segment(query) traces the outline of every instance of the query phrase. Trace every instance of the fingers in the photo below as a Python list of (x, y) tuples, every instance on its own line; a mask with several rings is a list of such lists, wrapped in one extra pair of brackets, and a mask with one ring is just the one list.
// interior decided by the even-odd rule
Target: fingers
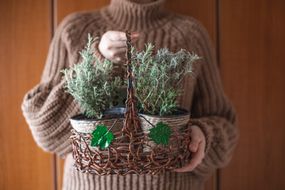
[(112, 49), (111, 53), (110, 51), (110, 56), (115, 57), (122, 55), (126, 53), (126, 48), (124, 47), (120, 47), (122, 48), (116, 48)]
[(137, 40), (139, 36), (139, 33), (138, 32), (135, 32), (131, 33), (131, 39), (133, 42)]
[(196, 153), (194, 153), (190, 163), (189, 170), (193, 170), (197, 165), (199, 165), (204, 157), (204, 146), (203, 144), (205, 143), (201, 142), (199, 145), (199, 147)]
[[(127, 41), (126, 34), (125, 32), (115, 31), (109, 31), (104, 34), (112, 41), (124, 41), (125, 43), (126, 39)], [(137, 32), (132, 32), (131, 35), (131, 39), (134, 40), (138, 38), (139, 37), (139, 33)]]
[(126, 42), (127, 41), (110, 41), (105, 45), (107, 45), (106, 48), (110, 50), (112, 49), (121, 48), (126, 48), (127, 47)]
[(201, 140), (198, 135), (194, 135), (192, 131), (190, 146), (189, 144), (189, 148), (192, 153), (193, 152), (197, 152), (199, 144), (201, 141)]
[(110, 60), (114, 63), (121, 63), (125, 62), (126, 58), (125, 59), (125, 54), (122, 54), (116, 57), (112, 60)]
[(119, 48), (115, 49), (114, 50), (109, 52), (110, 53), (109, 60), (110, 60), (115, 63), (118, 63), (125, 59), (126, 49), (124, 46), (123, 48)]
[(113, 60), (110, 60), (114, 63), (118, 63), (122, 62), (123, 57), (122, 59), (122, 57), (118, 57), (114, 58)]
[(113, 41), (111, 40), (107, 37), (103, 35), (99, 44), (99, 49), (101, 52), (102, 53), (108, 52), (109, 51), (113, 51), (118, 48), (126, 48), (126, 42), (124, 41)]
[(189, 164), (181, 168), (176, 169), (173, 171), (180, 172), (187, 172), (191, 171), (199, 165), (202, 161), (204, 157), (204, 150), (205, 146), (203, 142), (202, 142), (198, 145), (198, 149), (197, 152), (193, 153), (193, 156)]
[(205, 140), (204, 135), (200, 128), (198, 126), (192, 125), (194, 126), (191, 126), (192, 131), (191, 134), (191, 141), (189, 147), (189, 148), (191, 152), (196, 152), (198, 148), (198, 146), (200, 142)]
[(103, 35), (106, 35), (107, 38), (112, 41), (125, 41), (127, 40), (126, 35), (126, 33), (125, 32), (115, 31), (108, 31)]
[[(126, 35), (124, 32), (116, 31), (107, 31), (102, 37), (98, 46), (99, 50), (104, 57), (111, 61), (116, 63), (120, 62), (124, 59), (126, 51), (126, 39), (127, 41)], [(131, 38), (133, 42), (137, 40), (139, 36), (139, 34), (138, 32), (134, 32), (131, 34)]]
[(187, 165), (181, 168), (175, 170), (173, 171), (180, 172), (187, 172), (191, 171), (199, 165), (202, 161), (205, 155), (205, 150), (206, 142), (204, 134), (198, 126), (191, 126), (192, 130), (191, 135), (191, 142), (189, 145), (189, 149), (192, 153), (192, 157), (190, 163)]

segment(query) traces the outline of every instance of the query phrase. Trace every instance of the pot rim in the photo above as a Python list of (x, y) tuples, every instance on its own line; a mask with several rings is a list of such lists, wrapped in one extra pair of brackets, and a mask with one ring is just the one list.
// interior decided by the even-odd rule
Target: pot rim
[(179, 113), (174, 114), (170, 115), (164, 115), (162, 116), (158, 115), (154, 115), (142, 113), (139, 113), (139, 115), (144, 116), (150, 117), (161, 118), (170, 118), (182, 116), (187, 116), (189, 115), (190, 117), (190, 111), (187, 110), (183, 108), (178, 107), (177, 109)]
[[(106, 120), (115, 119), (123, 118), (124, 116), (125, 111), (125, 107), (112, 107), (114, 108), (107, 109), (104, 113), (103, 117), (101, 119), (89, 118), (85, 116), (85, 115), (81, 113), (71, 117), (70, 120), (77, 121), (102, 121)], [(109, 114), (109, 117), (105, 117), (108, 116)]]

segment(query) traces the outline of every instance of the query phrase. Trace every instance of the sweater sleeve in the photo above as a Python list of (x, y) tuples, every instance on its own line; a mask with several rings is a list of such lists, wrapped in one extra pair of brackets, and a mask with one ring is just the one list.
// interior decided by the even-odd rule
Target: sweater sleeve
[(60, 24), (54, 36), (50, 46), (46, 63), (40, 83), (30, 90), (24, 97), (22, 104), (22, 108), (23, 114), (29, 126), (33, 136), (38, 146), (40, 146), (43, 150), (54, 153), (62, 157), (71, 151), (71, 146), (69, 138), (71, 129), (69, 121), (69, 117), (79, 113), (79, 107), (72, 97), (65, 92), (64, 87), (64, 81), (62, 81), (61, 70), (68, 66), (69, 66), (69, 57), (65, 42), (64, 43), (65, 30), (70, 21), (71, 17), (68, 17)]
[(202, 57), (202, 62), (199, 74), (196, 83), (193, 96), (193, 101), (191, 111), (192, 118), (191, 125), (197, 125), (204, 132), (206, 139), (206, 143), (205, 156), (202, 162), (194, 169), (193, 174), (201, 176), (209, 176), (215, 169), (223, 167), (230, 161), (239, 136), (236, 126), (236, 121), (235, 112), (232, 105), (227, 98), (224, 93), (220, 76), (213, 48), (208, 34), (205, 28), (201, 24), (197, 23), (193, 26), (193, 30), (196, 36), (195, 42), (196, 46), (194, 50), (198, 55)]

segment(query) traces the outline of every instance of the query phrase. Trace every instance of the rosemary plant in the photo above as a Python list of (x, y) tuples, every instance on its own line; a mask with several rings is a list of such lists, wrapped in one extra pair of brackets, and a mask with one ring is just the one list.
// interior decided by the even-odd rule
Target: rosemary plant
[(88, 34), (88, 41), (86, 46), (80, 53), (82, 59), (80, 63), (74, 65), (73, 67), (63, 70), (64, 78), (66, 82), (65, 86), (68, 93), (70, 93), (79, 104), (84, 114), (85, 115), (90, 118), (102, 118), (104, 110), (113, 106), (113, 101), (118, 95), (119, 88), (121, 85), (121, 79), (118, 77), (112, 77), (113, 64), (106, 59), (103, 61), (99, 61), (94, 55), (94, 49), (91, 45), (94, 43), (94, 39)]
[(146, 47), (144, 51), (139, 52), (134, 48), (132, 48), (132, 67), (134, 75), (134, 87), (136, 91), (136, 95), (138, 100), (140, 113), (141, 112), (148, 114), (156, 115), (160, 115), (160, 116), (173, 114), (177, 110), (178, 106), (176, 99), (183, 93), (182, 86), (182, 82), (185, 76), (192, 74), (193, 70), (193, 63), (200, 59), (200, 57), (183, 49), (175, 53), (170, 52), (167, 48), (162, 49), (158, 50), (156, 54), (154, 54), (154, 46), (151, 44), (146, 44)]

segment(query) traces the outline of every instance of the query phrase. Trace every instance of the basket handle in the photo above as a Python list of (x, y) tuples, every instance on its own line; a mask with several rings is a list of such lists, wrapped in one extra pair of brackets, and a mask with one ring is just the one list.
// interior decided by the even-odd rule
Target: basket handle
[(126, 31), (126, 36), (127, 40), (126, 43), (127, 47), (126, 56), (127, 76), (127, 98), (126, 103), (125, 102), (126, 108), (124, 126), (122, 130), (128, 134), (128, 135), (133, 136), (133, 134), (141, 130), (141, 126), (140, 123), (136, 106), (136, 102), (135, 91), (133, 87), (133, 75), (131, 61), (132, 61), (131, 52), (131, 33), (128, 31)]

